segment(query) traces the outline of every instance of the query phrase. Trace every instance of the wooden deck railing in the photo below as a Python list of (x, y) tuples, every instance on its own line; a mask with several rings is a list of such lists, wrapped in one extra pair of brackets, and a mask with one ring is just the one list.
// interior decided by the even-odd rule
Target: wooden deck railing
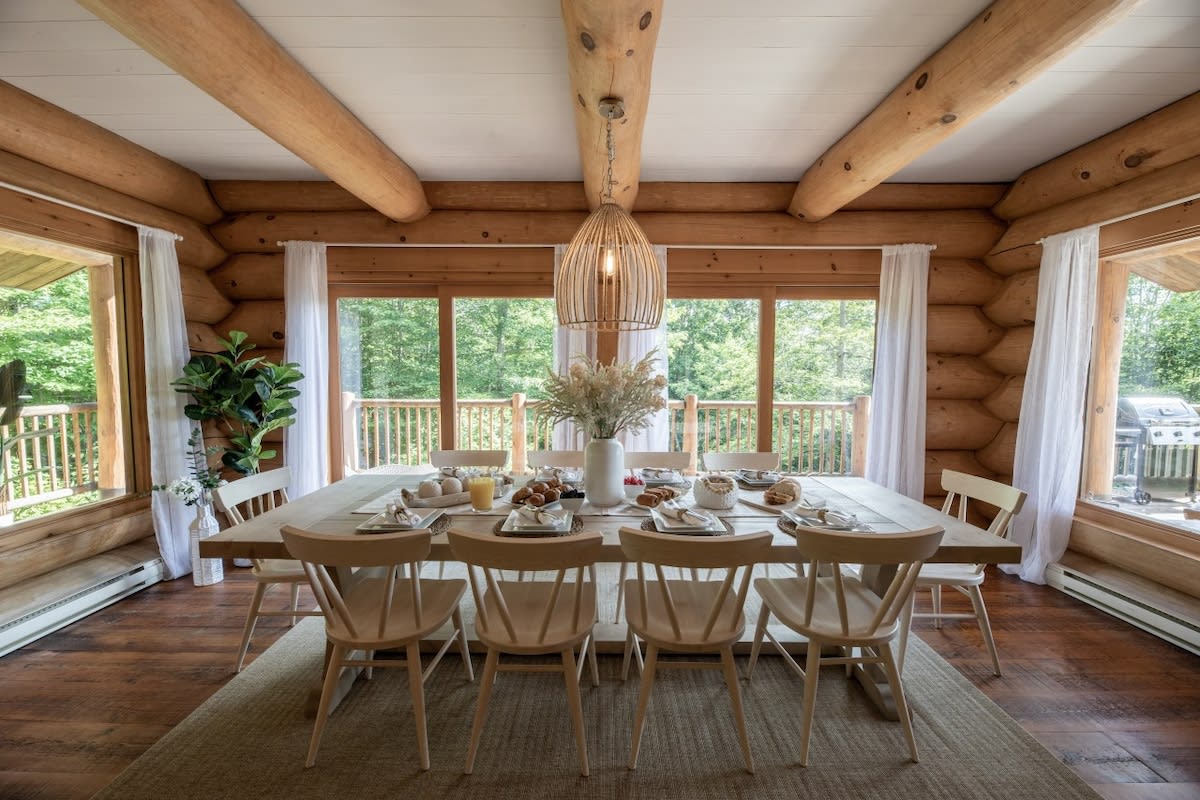
[[(780, 453), (783, 470), (827, 474), (861, 474), (864, 466), (866, 426), (870, 399), (863, 396), (851, 402), (775, 402), (772, 415), (772, 449)], [(352, 469), (363, 470), (390, 464), (427, 464), (429, 451), (439, 447), (440, 414), (438, 400), (363, 399), (346, 392), (343, 396), (343, 464)], [(524, 466), (529, 450), (552, 449), (552, 427), (536, 401), (528, 401), (524, 394), (516, 394), (506, 400), (459, 400), (456, 430), (460, 449), (510, 449), (512, 466)], [(692, 471), (698, 469), (703, 453), (757, 449), (757, 410), (753, 401), (702, 401), (690, 394), (683, 400), (668, 402), (671, 449), (691, 453)]]
[(99, 452), (97, 413), (97, 403), (26, 406), (14, 423), (0, 428), (0, 514), (48, 501), (96, 490), (98, 486)]

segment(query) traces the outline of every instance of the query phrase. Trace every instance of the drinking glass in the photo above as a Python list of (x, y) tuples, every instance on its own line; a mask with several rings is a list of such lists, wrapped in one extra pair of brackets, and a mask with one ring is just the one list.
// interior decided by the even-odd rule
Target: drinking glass
[(468, 488), (473, 512), (478, 513), (491, 510), (493, 506), (493, 497), (495, 486), (495, 479), (490, 476), (482, 476), (469, 479)]

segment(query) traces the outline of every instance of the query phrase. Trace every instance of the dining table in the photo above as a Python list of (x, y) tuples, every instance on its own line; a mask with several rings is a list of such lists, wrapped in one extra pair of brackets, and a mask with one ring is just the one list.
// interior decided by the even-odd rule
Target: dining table
[[(291, 558), (280, 536), (280, 526), (290, 525), (317, 532), (350, 536), (365, 535), (357, 529), (404, 489), (413, 490), (430, 474), (364, 474), (347, 477), (200, 541), (201, 557), (266, 559)], [(806, 503), (853, 516), (860, 528), (880, 533), (898, 533), (938, 526), (944, 530), (941, 545), (928, 562), (982, 564), (1020, 562), (1020, 547), (961, 520), (863, 478), (849, 476), (807, 475), (798, 477)], [(774, 535), (766, 562), (793, 565), (803, 560), (777, 509), (764, 501), (762, 489), (743, 488), (732, 508), (714, 511), (733, 535), (767, 530)], [(618, 539), (621, 527), (639, 527), (651, 516), (649, 511), (630, 502), (602, 509), (585, 504), (577, 513), (584, 530), (603, 534), (602, 563), (616, 563), (626, 561)], [(468, 531), (494, 532), (514, 507), (498, 498), (489, 511), (473, 512), (469, 502), (441, 509), (449, 518), (449, 526)], [(885, 715), (895, 719), (895, 711), (886, 682), (876, 671), (860, 669), (858, 676), (867, 693)], [(626, 640), (626, 626), (618, 621), (599, 621), (594, 634), (600, 651), (621, 652)], [(443, 531), (432, 537), (430, 561), (454, 561)], [(891, 576), (885, 570), (864, 573), (863, 580), (884, 586)], [(784, 629), (779, 632), (782, 641), (798, 649), (804, 647), (804, 639)], [(751, 620), (740, 649), (748, 649), (754, 626)], [(533, 477), (517, 475), (518, 486)], [(691, 476), (682, 479), (688, 484), (697, 478)], [(690, 493), (680, 499), (689, 502)]]

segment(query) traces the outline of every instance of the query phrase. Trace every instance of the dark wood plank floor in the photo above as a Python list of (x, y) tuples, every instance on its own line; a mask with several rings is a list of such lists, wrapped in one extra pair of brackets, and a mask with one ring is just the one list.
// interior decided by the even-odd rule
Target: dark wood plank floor
[[(222, 584), (197, 590), (186, 580), (160, 584), (0, 660), (0, 798), (72, 800), (89, 797), (232, 677), (231, 666), (253, 585), (245, 570), (235, 570)], [(975, 625), (951, 621), (938, 631), (928, 622), (918, 622), (922, 637), (1096, 789), (1110, 800), (1176, 800), (1200, 798), (1200, 659), (1054, 591), (993, 572), (984, 587), (1006, 673), (995, 679)], [(286, 630), (285, 619), (262, 619), (249, 660)], [(969, 610), (966, 601), (948, 597), (947, 610)]]

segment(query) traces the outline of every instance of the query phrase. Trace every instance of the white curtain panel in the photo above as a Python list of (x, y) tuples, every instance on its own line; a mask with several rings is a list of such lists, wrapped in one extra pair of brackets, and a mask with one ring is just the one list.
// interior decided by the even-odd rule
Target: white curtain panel
[[(580, 355), (594, 360), (597, 355), (597, 336), (595, 331), (568, 328), (555, 324), (553, 347), (553, 368), (557, 374), (566, 374), (572, 362)], [(553, 432), (553, 450), (581, 450), (586, 442), (585, 434), (570, 420), (557, 424)], [(554, 282), (556, 288), (562, 259), (566, 249), (565, 243), (554, 247)]]
[(1043, 243), (1033, 341), (1022, 400), (1014, 463), (1014, 485), (1029, 494), (1022, 510), (1012, 521), (1011, 539), (1024, 548), (1020, 565), (1002, 565), (1002, 569), (1030, 582), (1045, 583), (1045, 569), (1066, 552), (1078, 490), (1084, 431), (1084, 415), (1095, 311), (1098, 258), (1098, 225), (1047, 237)]
[[(665, 376), (668, 372), (667, 331), (667, 321), (665, 311), (658, 329), (641, 331), (622, 331), (618, 336), (618, 360), (624, 362), (638, 362), (652, 350), (656, 351), (655, 358), (657, 371)], [(667, 451), (671, 449), (669, 412), (665, 408), (653, 415), (650, 426), (641, 432), (624, 431), (617, 437), (627, 452)], [(667, 247), (654, 245), (653, 250), (657, 258), (664, 286), (667, 278)], [(667, 388), (663, 389), (663, 398), (667, 400)]]
[(294, 403), (297, 410), (295, 423), (284, 430), (284, 463), (290, 468), (292, 480), (288, 495), (293, 499), (306, 495), (328, 484), (330, 468), (329, 435), (329, 345), (326, 244), (319, 242), (285, 241), (285, 360), (298, 363), (305, 377), (296, 385), (301, 394)]
[(931, 246), (923, 244), (884, 246), (880, 282), (874, 377), (872, 395), (866, 478), (914, 499), (921, 500), (924, 495), (924, 462), (926, 422), (926, 349), (927, 287)]
[[(184, 414), (187, 397), (169, 384), (180, 376), (190, 356), (183, 310), (179, 269), (175, 245), (177, 235), (158, 229), (138, 225), (139, 255), (150, 449), (151, 481), (158, 486), (190, 474), (186, 457), (186, 444), (194, 425)], [(195, 512), (168, 491), (152, 492), (151, 504), (152, 522), (167, 577), (174, 580), (191, 572), (189, 526)]]

